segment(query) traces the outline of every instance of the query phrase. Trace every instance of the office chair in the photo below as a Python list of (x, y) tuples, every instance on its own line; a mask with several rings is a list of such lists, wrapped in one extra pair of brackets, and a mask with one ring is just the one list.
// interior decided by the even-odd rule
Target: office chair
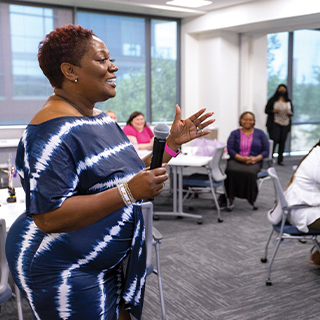
[(273, 228), (271, 233), (268, 239), (265, 249), (265, 255), (261, 260), (262, 264), (267, 262), (268, 246), (275, 230), (278, 235), (277, 241), (275, 246), (271, 260), (268, 266), (268, 272), (266, 281), (266, 285), (268, 286), (272, 285), (271, 278), (271, 268), (279, 247), (283, 239), (296, 239), (306, 241), (312, 241), (316, 248), (320, 252), (319, 244), (317, 240), (317, 236), (320, 235), (320, 230), (311, 230), (307, 233), (302, 232), (298, 230), (295, 226), (290, 225), (287, 219), (288, 215), (290, 214), (291, 210), (299, 208), (306, 208), (309, 206), (291, 206), (289, 207), (286, 200), (278, 177), (274, 167), (268, 169), (268, 173), (272, 180), (274, 184), (276, 196), (276, 201), (274, 207), (268, 211), (268, 219), (271, 224)]
[[(144, 202), (140, 205), (142, 206), (142, 211), (144, 218), (145, 225), (146, 249), (146, 260), (147, 276), (153, 273), (157, 275), (158, 279), (159, 292), (160, 300), (162, 315), (162, 320), (165, 320), (166, 318), (164, 299), (162, 287), (162, 280), (160, 270), (160, 244), (162, 239), (162, 235), (157, 229), (153, 227), (153, 202)], [(156, 270), (152, 263), (152, 251), (153, 247), (155, 248), (156, 258)]]
[[(183, 177), (183, 187), (186, 191), (183, 201), (191, 196), (203, 191), (211, 191), (213, 198), (218, 214), (218, 222), (224, 222), (221, 218), (220, 207), (215, 193), (225, 194), (227, 201), (227, 209), (231, 211), (232, 208), (230, 207), (224, 184), (224, 180), (227, 178), (226, 174), (222, 171), (220, 166), (222, 157), (225, 149), (226, 145), (222, 145), (224, 146), (217, 147), (210, 163), (205, 167), (207, 171), (207, 174), (196, 173)], [(217, 190), (221, 185), (223, 191), (218, 192)]]
[(6, 230), (6, 223), (4, 219), (0, 219), (0, 272), (1, 276), (0, 287), (0, 309), (2, 304), (9, 300), (13, 296), (15, 296), (16, 300), (19, 320), (23, 320), (21, 300), (20, 292), (17, 286), (15, 284), (15, 294), (13, 293), (11, 288), (8, 282), (9, 278), (9, 269), (5, 253)]
[[(261, 170), (257, 175), (257, 180), (258, 194), (259, 194), (261, 187), (264, 181), (271, 179), (269, 175), (267, 170)], [(265, 158), (263, 162), (263, 163), (267, 165), (267, 168), (273, 167), (273, 147), (274, 143), (273, 140), (269, 139), (269, 153), (268, 158)], [(257, 210), (258, 209), (255, 203), (254, 202), (253, 209), (253, 210)]]

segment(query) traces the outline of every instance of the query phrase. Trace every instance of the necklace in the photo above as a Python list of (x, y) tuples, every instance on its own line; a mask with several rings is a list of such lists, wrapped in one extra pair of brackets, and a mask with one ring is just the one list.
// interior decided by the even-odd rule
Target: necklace
[(74, 108), (82, 115), (86, 117), (87, 117), (87, 115), (83, 113), (83, 111), (77, 106), (69, 100), (66, 98), (60, 95), (55, 93), (55, 96), (57, 96), (61, 98)]

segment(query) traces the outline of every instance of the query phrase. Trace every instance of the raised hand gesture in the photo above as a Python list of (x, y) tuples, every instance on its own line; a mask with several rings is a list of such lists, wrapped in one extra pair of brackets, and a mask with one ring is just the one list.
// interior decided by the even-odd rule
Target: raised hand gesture
[(171, 143), (179, 148), (183, 144), (188, 142), (194, 139), (199, 138), (208, 134), (211, 130), (203, 130), (215, 121), (216, 119), (206, 120), (214, 114), (214, 112), (209, 112), (205, 113), (206, 107), (200, 110), (188, 118), (184, 120), (181, 119), (181, 111), (180, 107), (176, 104), (176, 113), (174, 121), (171, 127), (170, 134), (167, 141), (167, 143), (169, 139)]

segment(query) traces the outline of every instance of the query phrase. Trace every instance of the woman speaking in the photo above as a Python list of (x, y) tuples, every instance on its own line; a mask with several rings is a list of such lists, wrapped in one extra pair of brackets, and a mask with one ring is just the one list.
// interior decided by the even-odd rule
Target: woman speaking
[[(15, 222), (9, 230), (6, 245), (7, 258), (14, 281), (27, 298), (36, 319), (47, 320), (64, 319), (69, 320), (130, 319), (130, 314), (141, 320), (146, 273), (144, 223), (140, 204), (143, 198), (153, 198), (159, 195), (168, 176), (164, 167), (146, 170), (151, 160), (151, 153), (141, 160), (125, 134), (115, 121), (95, 107), (95, 103), (115, 97), (117, 67), (106, 46), (92, 31), (78, 26), (69, 25), (54, 29), (39, 45), (38, 59), (41, 69), (54, 88), (54, 94), (48, 98), (43, 107), (33, 118), (27, 127), (18, 146), (16, 164), (26, 196), (26, 210)], [(181, 120), (181, 109), (176, 105), (176, 115), (166, 142), (163, 162), (167, 162), (183, 143), (202, 136), (210, 132), (203, 129), (215, 120), (207, 120), (213, 113), (207, 113), (202, 109), (185, 120)], [(125, 274), (123, 261), (129, 257)]]

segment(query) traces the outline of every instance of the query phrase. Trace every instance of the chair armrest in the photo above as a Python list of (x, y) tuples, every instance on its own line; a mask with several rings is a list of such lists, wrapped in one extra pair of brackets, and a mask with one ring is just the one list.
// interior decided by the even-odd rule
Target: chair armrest
[(153, 232), (153, 236), (154, 240), (162, 240), (163, 237), (161, 233), (160, 233), (154, 226), (152, 230)]
[(297, 205), (289, 206), (285, 209), (289, 211), (297, 209), (304, 209), (312, 207), (312, 206), (304, 204), (300, 205)]
[(267, 162), (266, 160), (268, 167), (269, 168), (274, 166), (273, 159), (267, 159)]

